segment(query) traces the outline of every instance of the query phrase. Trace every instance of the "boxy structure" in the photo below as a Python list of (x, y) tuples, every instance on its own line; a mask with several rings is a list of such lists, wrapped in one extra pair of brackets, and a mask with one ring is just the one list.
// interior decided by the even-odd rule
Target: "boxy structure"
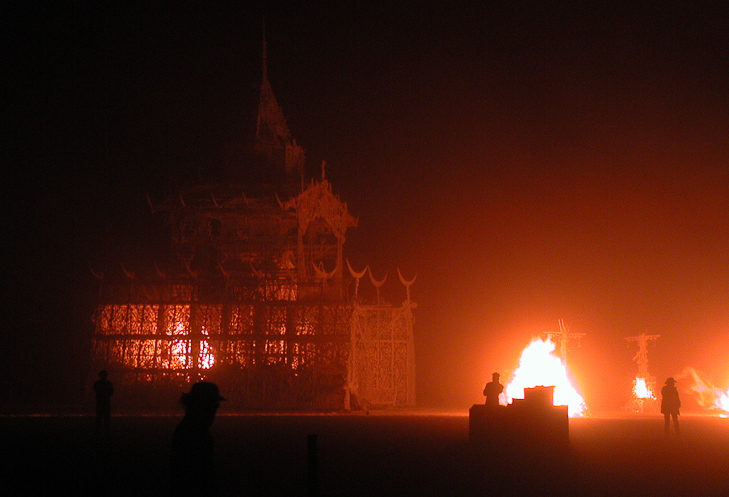
[(473, 405), (469, 412), (469, 436), (472, 446), (499, 451), (526, 448), (540, 448), (563, 449), (569, 445), (569, 429), (568, 406), (553, 406), (554, 386), (540, 386), (524, 389), (524, 399), (514, 399), (513, 403), (506, 406), (488, 406), (480, 404)]
[[(371, 406), (414, 406), (415, 391), (412, 284), (398, 272), (405, 300), (398, 306), (382, 302), (378, 291), (384, 280), (377, 282), (368, 269), (355, 272), (344, 255), (346, 233), (358, 223), (322, 173), (321, 178), (304, 182), (304, 150), (293, 140), (268, 80), (264, 42), (263, 73), (255, 148), (256, 163), (262, 168), (260, 183), (197, 185), (151, 206), (153, 212), (164, 217), (170, 230), (170, 256), (165, 261), (148, 261), (145, 267), (122, 267), (99, 274), (99, 297), (92, 340), (91, 376), (106, 368), (117, 388), (116, 402), (157, 410), (174, 404), (191, 382), (205, 379), (218, 383), (231, 408), (243, 409), (346, 409)], [(377, 294), (369, 299), (362, 295), (360, 281), (367, 272)]]

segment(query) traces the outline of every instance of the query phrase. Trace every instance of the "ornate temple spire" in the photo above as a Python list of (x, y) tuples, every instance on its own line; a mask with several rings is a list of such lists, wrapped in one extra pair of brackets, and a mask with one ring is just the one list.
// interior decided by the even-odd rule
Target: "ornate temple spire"
[(267, 147), (280, 150), (284, 149), (291, 136), (286, 120), (274, 94), (269, 81), (267, 71), (267, 44), (265, 34), (265, 26), (264, 24), (263, 37), (262, 78), (257, 127), (256, 138), (261, 144)]
[(282, 171), (287, 185), (292, 189), (299, 188), (303, 191), (303, 182), (305, 158), (305, 151), (292, 137), (287, 125), (286, 120), (273, 92), (268, 78), (267, 51), (267, 45), (264, 23), (262, 39), (262, 78), (256, 136), (256, 140), (268, 163), (273, 169)]

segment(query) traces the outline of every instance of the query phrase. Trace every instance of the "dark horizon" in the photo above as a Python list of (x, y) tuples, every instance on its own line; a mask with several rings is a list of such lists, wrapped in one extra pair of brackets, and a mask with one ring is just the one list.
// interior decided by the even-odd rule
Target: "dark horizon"
[(690, 2), (609, 8), (570, 4), (554, 8), (530, 1), (505, 6), (405, 3), (383, 7), (329, 3), (252, 2), (243, 7), (232, 2), (221, 7), (190, 3), (168, 7), (99, 6), (64, 8), (50, 3), (16, 10), (11, 33), (10, 212), (6, 242), (7, 321), (2, 335), (4, 403), (85, 401), (92, 315), (97, 294), (91, 269), (100, 261), (134, 263), (155, 254), (165, 235), (146, 203), (187, 186), (231, 174), (233, 152), (253, 138), (261, 72), (261, 27), (265, 16), (269, 78), (295, 139), (307, 150), (307, 175), (318, 178), (325, 159), (327, 178), (361, 224), (348, 235), (345, 251), (356, 267), (368, 264), (379, 273), (419, 275), (411, 293), (417, 304), (415, 330), (418, 405), (462, 409), (482, 400), (481, 390), (493, 371), (501, 371), (504, 382), (533, 336), (557, 331), (559, 318), (586, 337), (570, 348), (570, 370), (589, 407), (615, 411), (629, 401), (637, 350), (623, 338), (644, 333), (662, 335), (649, 348), (650, 371), (659, 383), (691, 366), (720, 388), (728, 387), (729, 309), (729, 12)]

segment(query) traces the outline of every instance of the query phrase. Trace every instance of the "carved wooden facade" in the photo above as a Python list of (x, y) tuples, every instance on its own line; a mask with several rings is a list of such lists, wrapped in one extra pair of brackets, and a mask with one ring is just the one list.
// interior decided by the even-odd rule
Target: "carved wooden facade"
[(264, 81), (258, 123), (258, 145), (269, 167), (283, 171), (279, 184), (196, 186), (151, 207), (155, 213), (164, 215), (171, 233), (170, 255), (166, 261), (149, 261), (144, 268), (124, 268), (115, 276), (111, 270), (102, 278), (92, 340), (92, 374), (106, 368), (117, 386), (116, 400), (122, 404), (156, 408), (173, 405), (190, 382), (205, 379), (217, 382), (233, 408), (289, 408), (334, 409), (371, 405), (415, 405), (412, 303), (409, 294), (410, 283), (399, 277), (408, 290), (404, 305), (384, 305), (378, 296), (368, 305), (356, 294), (362, 274), (344, 270), (344, 247), (346, 231), (358, 224), (324, 177), (302, 188), (303, 150), (292, 140), (269, 86), (264, 64)]

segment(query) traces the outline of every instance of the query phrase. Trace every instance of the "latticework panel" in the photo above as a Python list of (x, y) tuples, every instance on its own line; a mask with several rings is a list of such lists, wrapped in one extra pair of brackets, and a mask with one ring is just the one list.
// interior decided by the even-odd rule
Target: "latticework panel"
[(351, 307), (340, 305), (306, 305), (280, 301), (276, 303), (259, 302), (233, 305), (157, 304), (101, 305), (97, 311), (96, 328), (92, 348), (93, 371), (109, 369), (122, 389), (149, 392), (136, 398), (155, 402), (154, 392), (165, 384), (177, 392), (191, 381), (210, 379), (219, 383), (232, 404), (244, 407), (271, 408), (279, 407), (322, 408), (343, 408), (349, 350)]
[(350, 364), (349, 389), (356, 398), (356, 402), (375, 405), (415, 405), (414, 381), (414, 358), (412, 314), (409, 306), (398, 307), (382, 306), (357, 306), (352, 317), (352, 350)]

